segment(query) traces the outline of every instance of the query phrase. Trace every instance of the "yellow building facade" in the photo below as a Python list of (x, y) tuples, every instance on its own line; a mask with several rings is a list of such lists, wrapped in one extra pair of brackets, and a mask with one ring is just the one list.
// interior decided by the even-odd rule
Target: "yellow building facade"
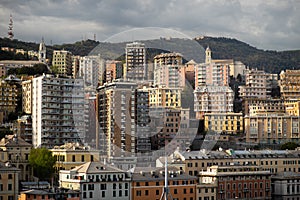
[(161, 107), (176, 108), (180, 108), (181, 106), (181, 89), (177, 88), (172, 88), (172, 89), (165, 87), (158, 87), (156, 88), (150, 88), (148, 89), (149, 93), (149, 103), (150, 107)]
[(238, 133), (243, 133), (243, 114), (241, 113), (233, 113), (229, 112), (231, 113), (206, 113), (204, 116), (204, 120), (205, 130), (217, 132), (215, 133), (235, 134)]
[(87, 162), (95, 162), (100, 160), (100, 156), (99, 151), (93, 150), (88, 147), (77, 145), (79, 144), (73, 143), (65, 143), (67, 144), (61, 146), (57, 146), (49, 150), (53, 153), (52, 154), (56, 159), (56, 163), (55, 168), (57, 171), (62, 170), (69, 170), (74, 168)]
[(267, 143), (271, 144), (278, 143), (284, 143), (288, 141), (293, 141), (298, 142), (300, 138), (299, 125), (300, 127), (300, 116), (291, 116), (287, 114), (283, 113), (261, 113), (263, 114), (258, 114), (254, 116), (245, 116), (244, 118), (246, 137), (246, 142), (255, 143)]
[(281, 96), (285, 99), (300, 99), (300, 70), (288, 70), (284, 71), (281, 71), (280, 76), (280, 88)]

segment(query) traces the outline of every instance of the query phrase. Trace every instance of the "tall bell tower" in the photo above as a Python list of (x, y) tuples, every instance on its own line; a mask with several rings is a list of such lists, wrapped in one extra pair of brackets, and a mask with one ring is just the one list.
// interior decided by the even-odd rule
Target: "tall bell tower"
[(206, 63), (210, 63), (211, 61), (211, 48), (210, 50), (209, 45), (206, 49), (205, 53), (206, 53), (205, 61)]
[(43, 37), (42, 40), (39, 46), (39, 51), (38, 56), (39, 62), (46, 63), (46, 48)]

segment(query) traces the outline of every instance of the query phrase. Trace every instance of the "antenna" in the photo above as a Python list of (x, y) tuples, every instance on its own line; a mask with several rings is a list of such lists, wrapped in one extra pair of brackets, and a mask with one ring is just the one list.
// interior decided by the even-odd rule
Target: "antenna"
[(165, 183), (162, 194), (160, 200), (168, 200), (168, 195), (169, 197), (169, 199), (173, 199), (171, 195), (171, 193), (169, 193), (168, 182), (168, 172), (167, 168), (168, 168), (167, 156), (165, 152), (165, 174), (164, 172), (165, 176)]
[(10, 18), (8, 28), (8, 38), (11, 40), (13, 40), (14, 35), (13, 32), (13, 23), (12, 14), (10, 14)]

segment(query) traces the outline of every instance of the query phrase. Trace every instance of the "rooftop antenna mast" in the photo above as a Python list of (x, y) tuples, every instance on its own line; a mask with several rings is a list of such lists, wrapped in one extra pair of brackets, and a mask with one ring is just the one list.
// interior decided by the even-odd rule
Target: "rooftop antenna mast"
[[(172, 195), (171, 197), (171, 193), (169, 193), (168, 180), (168, 169), (167, 171), (168, 166), (167, 166), (168, 164), (166, 152), (165, 153), (165, 174), (164, 172), (165, 178), (165, 183), (162, 194), (160, 200), (173, 200)], [(166, 149), (166, 146), (165, 147)]]
[(13, 40), (14, 35), (13, 32), (13, 23), (12, 14), (10, 14), (10, 18), (8, 28), (8, 38), (11, 40)]

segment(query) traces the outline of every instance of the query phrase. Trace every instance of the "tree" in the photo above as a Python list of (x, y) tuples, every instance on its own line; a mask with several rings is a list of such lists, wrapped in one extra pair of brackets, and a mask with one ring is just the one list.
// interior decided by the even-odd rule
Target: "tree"
[(49, 180), (52, 176), (54, 172), (54, 166), (56, 161), (54, 157), (52, 156), (52, 152), (45, 148), (35, 148), (37, 149), (32, 149), (29, 156), (29, 163), (32, 167), (34, 172), (34, 176), (38, 177), (40, 181), (41, 180)]
[(295, 150), (299, 145), (297, 143), (293, 142), (288, 142), (283, 144), (282, 144), (280, 148), (282, 150), (287, 150), (285, 149), (291, 150)]

